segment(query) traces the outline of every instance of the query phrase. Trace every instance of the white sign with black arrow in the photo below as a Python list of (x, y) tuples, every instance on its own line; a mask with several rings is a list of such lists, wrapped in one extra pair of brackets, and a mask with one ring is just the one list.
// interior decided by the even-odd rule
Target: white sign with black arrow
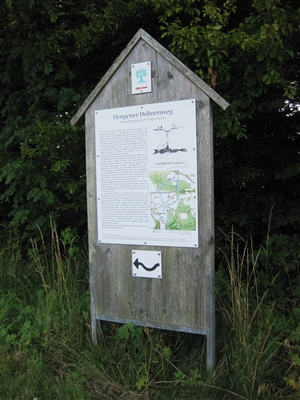
[(132, 271), (133, 277), (138, 277), (153, 278), (162, 279), (162, 271), (161, 252), (159, 251), (132, 250)]

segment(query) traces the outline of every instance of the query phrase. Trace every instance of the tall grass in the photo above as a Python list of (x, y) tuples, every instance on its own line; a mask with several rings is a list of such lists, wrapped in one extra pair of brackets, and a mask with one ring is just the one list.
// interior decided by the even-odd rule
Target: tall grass
[(290, 364), (286, 363), (283, 342), (286, 335), (276, 329), (278, 310), (275, 302), (269, 300), (268, 292), (276, 280), (276, 276), (272, 278), (267, 287), (261, 288), (261, 270), (265, 267), (261, 263), (258, 250), (234, 233), (226, 235), (230, 250), (223, 251), (223, 260), (219, 266), (216, 279), (217, 291), (217, 365), (213, 371), (206, 371), (205, 350), (205, 338), (201, 336), (139, 327), (131, 323), (123, 325), (102, 322), (102, 336), (98, 347), (91, 343), (89, 312), (89, 293), (86, 256), (79, 251), (78, 244), (75, 240), (62, 240), (52, 223), (51, 228), (52, 242), (46, 244), (41, 231), (39, 240), (31, 240), (30, 261), (20, 263), (21, 257), (16, 246), (14, 257), (10, 260), (4, 254), (0, 255), (0, 319), (0, 369), (3, 378), (0, 382), (0, 398), (9, 400), (24, 399), (52, 400), (57, 399), (202, 399), (250, 399), (297, 398), (295, 393), (285, 385), (284, 377)]
[(72, 258), (72, 249), (74, 245), (74, 240), (68, 245), (61, 240), (54, 225), (52, 223), (51, 228), (51, 248), (45, 244), (42, 232), (40, 232), (41, 241), (31, 240), (32, 248), (30, 255), (37, 273), (41, 282), (40, 288), (42, 289), (43, 297), (40, 312), (43, 317), (43, 324), (46, 332), (52, 331), (52, 334), (64, 342), (81, 345), (83, 337), (81, 327), (82, 317), (87, 318), (88, 314), (88, 310), (82, 307), (83, 303), (87, 308), (88, 300), (88, 296), (86, 258), (83, 260)]
[(280, 382), (283, 378), (281, 366), (283, 362), (280, 355), (283, 344), (281, 335), (275, 333), (274, 324), (276, 323), (275, 302), (268, 301), (268, 294), (269, 288), (274, 286), (277, 276), (272, 277), (267, 288), (261, 287), (260, 270), (259, 259), (260, 250), (254, 250), (252, 242), (248, 242), (232, 231), (226, 238), (230, 245), (230, 251), (228, 255), (223, 252), (223, 264), (220, 268), (220, 280), (223, 279), (222, 292), (220, 291), (218, 296), (219, 312), (225, 334), (222, 341), (223, 348), (221, 350), (224, 366), (228, 372), (228, 382), (230, 387), (250, 399), (262, 397), (271, 398), (279, 393)]

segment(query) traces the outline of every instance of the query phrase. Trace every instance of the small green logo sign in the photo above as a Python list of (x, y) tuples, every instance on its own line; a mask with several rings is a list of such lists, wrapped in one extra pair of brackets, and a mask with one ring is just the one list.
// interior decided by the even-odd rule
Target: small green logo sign
[(147, 71), (146, 73), (146, 69), (140, 69), (136, 72), (136, 76), (139, 80), (138, 84), (139, 83), (144, 83), (145, 81), (144, 82), (143, 77), (146, 77)]

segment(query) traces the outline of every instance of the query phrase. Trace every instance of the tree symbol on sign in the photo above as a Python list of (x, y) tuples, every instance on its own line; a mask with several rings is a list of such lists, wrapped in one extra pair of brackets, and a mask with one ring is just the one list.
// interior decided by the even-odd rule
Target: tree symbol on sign
[(137, 83), (142, 83), (146, 81), (142, 80), (144, 79), (142, 78), (146, 76), (146, 71), (145, 69), (141, 69), (136, 72), (136, 77), (139, 78), (139, 82)]

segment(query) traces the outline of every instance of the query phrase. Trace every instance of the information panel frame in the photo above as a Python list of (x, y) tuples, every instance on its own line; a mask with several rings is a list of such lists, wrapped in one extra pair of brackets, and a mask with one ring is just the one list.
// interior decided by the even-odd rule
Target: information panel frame
[(196, 109), (196, 99), (183, 100), (107, 109), (95, 111), (96, 172), (98, 243), (181, 247), (192, 247), (197, 248), (199, 244), (198, 225), (197, 142)]

